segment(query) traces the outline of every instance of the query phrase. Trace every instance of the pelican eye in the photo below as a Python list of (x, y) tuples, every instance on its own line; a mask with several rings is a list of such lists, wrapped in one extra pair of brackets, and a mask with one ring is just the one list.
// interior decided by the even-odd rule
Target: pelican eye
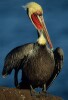
[(38, 16), (42, 16), (42, 13), (41, 13), (39, 14), (38, 15)]
[(40, 12), (35, 12), (34, 14), (37, 16), (42, 16), (42, 13)]

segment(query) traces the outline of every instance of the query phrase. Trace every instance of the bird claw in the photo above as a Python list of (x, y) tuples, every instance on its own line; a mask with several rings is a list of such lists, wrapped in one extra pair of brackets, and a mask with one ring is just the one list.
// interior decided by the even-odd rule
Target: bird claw
[(39, 95), (43, 96), (48, 97), (49, 95), (50, 94), (45, 91), (43, 91), (39, 93), (41, 94)]
[(46, 96), (46, 91), (43, 91), (39, 93), (41, 94), (39, 95)]
[(31, 96), (33, 96), (38, 97), (39, 95), (39, 93), (34, 90), (29, 91), (31, 92)]

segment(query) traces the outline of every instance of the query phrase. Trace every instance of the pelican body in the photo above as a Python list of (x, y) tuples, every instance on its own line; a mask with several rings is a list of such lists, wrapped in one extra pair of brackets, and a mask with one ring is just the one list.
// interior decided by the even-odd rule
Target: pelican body
[[(53, 47), (45, 25), (43, 17), (43, 11), (40, 5), (34, 2), (30, 2), (32, 3), (28, 3), (25, 7), (27, 11), (27, 13), (31, 21), (35, 27), (38, 31), (39, 36), (36, 42), (37, 43), (29, 43), (15, 48), (9, 52), (5, 59), (4, 67), (3, 70), (2, 75), (4, 76), (10, 74), (13, 69), (15, 69), (15, 73), (14, 78), (16, 88), (18, 85), (18, 77), (17, 79), (18, 72), (21, 68), (22, 72), (22, 87), (24, 83), (24, 85), (26, 85), (30, 86), (30, 85), (34, 87), (34, 88), (38, 87), (42, 87), (44, 91), (44, 84), (46, 85), (46, 89), (47, 89), (53, 80), (58, 74), (58, 70), (60, 70), (62, 66), (63, 60), (64, 59), (59, 59), (58, 61), (58, 58), (61, 58), (63, 57), (63, 50), (60, 48), (56, 50), (52, 51), (53, 49)], [(50, 49), (48, 46), (49, 43)], [(59, 52), (57, 51), (61, 51)], [(58, 64), (59, 62), (59, 66)], [(62, 54), (61, 52), (62, 51)], [(58, 57), (57, 56), (58, 54)]]
[(23, 68), (25, 74), (28, 80), (29, 84), (31, 84), (34, 88), (35, 86), (35, 88), (39, 86), (39, 87), (43, 87), (43, 83), (44, 85), (50, 78), (53, 72), (55, 65), (54, 56), (52, 52), (46, 47), (48, 46), (40, 46), (40, 45), (36, 43), (36, 44), (33, 45), (31, 51), (30, 49), (29, 54), (27, 60), (27, 61)]

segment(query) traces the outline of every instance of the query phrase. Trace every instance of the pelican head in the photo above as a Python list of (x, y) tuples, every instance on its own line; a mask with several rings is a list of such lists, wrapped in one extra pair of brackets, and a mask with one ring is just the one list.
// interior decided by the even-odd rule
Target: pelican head
[(43, 11), (42, 7), (38, 4), (34, 2), (29, 2), (31, 3), (27, 3), (24, 7), (27, 11), (27, 13), (31, 21), (37, 30), (38, 30), (39, 34), (42, 32), (45, 33), (44, 35), (46, 38), (50, 46), (50, 48), (52, 48), (52, 44), (49, 36), (45, 25), (43, 15)]

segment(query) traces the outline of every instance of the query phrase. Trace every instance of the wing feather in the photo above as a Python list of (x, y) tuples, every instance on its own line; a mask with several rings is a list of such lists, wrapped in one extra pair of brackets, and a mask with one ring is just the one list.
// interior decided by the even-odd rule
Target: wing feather
[(10, 51), (6, 57), (5, 60), (4, 66), (8, 66), (11, 67), (9, 66), (14, 67), (20, 66), (21, 62), (23, 63), (28, 55), (30, 50), (33, 50), (33, 45), (35, 44), (30, 43), (32, 44), (28, 44), (17, 47)]
[(46, 89), (48, 89), (51, 84), (58, 75), (59, 74), (61, 70), (63, 65), (64, 55), (63, 50), (62, 49), (58, 47), (58, 48), (55, 49), (54, 52), (55, 65), (55, 67), (52, 75), (50, 79), (49, 80), (46, 85)]

